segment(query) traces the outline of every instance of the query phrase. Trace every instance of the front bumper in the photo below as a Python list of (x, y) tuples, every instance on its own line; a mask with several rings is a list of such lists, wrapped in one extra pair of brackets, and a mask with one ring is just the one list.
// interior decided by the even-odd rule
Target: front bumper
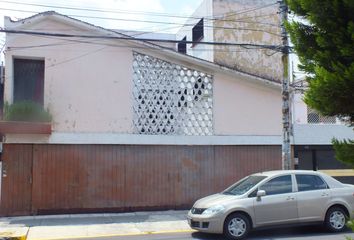
[(193, 214), (189, 211), (189, 212), (187, 216), (188, 223), (191, 228), (202, 232), (213, 233), (222, 234), (223, 232), (223, 227), (224, 219), (222, 214), (218, 214), (213, 216), (204, 216), (200, 214)]

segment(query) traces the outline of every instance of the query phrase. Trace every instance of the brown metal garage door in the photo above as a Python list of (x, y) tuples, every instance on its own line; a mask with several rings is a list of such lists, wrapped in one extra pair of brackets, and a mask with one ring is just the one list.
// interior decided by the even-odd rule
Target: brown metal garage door
[[(4, 162), (7, 166), (8, 174), (4, 179), (3, 198), (0, 206), (2, 210), (3, 215), (57, 213), (72, 212), (107, 212), (137, 210), (156, 209), (187, 208), (197, 199), (203, 196), (223, 190), (227, 186), (248, 174), (259, 171), (277, 169), (281, 168), (281, 146), (155, 146), (103, 145), (32, 145), (16, 145), (4, 144)], [(20, 196), (23, 191), (24, 197), (19, 204), (10, 204), (12, 196)], [(32, 173), (33, 185), (25, 181)], [(11, 187), (21, 184), (20, 189), (11, 192)], [(21, 166), (7, 163), (21, 161)], [(33, 158), (33, 167), (31, 162)]]

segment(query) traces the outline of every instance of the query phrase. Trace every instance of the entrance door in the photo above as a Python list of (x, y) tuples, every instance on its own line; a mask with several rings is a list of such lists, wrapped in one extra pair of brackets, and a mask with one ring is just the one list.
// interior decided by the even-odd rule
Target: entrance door
[(31, 212), (31, 208), (32, 178), (32, 145), (14, 144), (3, 144), (2, 163), (2, 175), (1, 173), (2, 180), (0, 208), (0, 214), (3, 216), (29, 215)]

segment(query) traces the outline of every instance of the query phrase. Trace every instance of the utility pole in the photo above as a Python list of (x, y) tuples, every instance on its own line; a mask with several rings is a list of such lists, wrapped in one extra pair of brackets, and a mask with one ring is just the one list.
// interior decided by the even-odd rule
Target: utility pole
[(286, 170), (291, 169), (291, 154), (290, 137), (291, 125), (290, 127), (291, 122), (290, 115), (290, 104), (289, 81), (289, 48), (288, 43), (289, 45), (287, 33), (285, 27), (285, 23), (287, 20), (288, 12), (288, 8), (284, 0), (279, 1), (280, 5), (281, 23), (282, 50), (283, 79), (282, 80), (282, 118), (283, 130), (282, 153), (282, 169)]

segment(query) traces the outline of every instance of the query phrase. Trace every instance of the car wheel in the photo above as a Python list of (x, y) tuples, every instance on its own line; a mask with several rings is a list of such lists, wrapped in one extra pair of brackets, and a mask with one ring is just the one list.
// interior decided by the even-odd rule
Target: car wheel
[(325, 225), (329, 231), (334, 232), (340, 232), (344, 230), (345, 230), (348, 217), (347, 217), (345, 212), (342, 208), (336, 207), (332, 207), (327, 211), (325, 221)]
[(248, 217), (243, 214), (239, 213), (234, 213), (227, 217), (224, 223), (224, 234), (228, 239), (232, 239), (237, 240), (244, 239), (248, 234), (250, 230), (251, 226)]

